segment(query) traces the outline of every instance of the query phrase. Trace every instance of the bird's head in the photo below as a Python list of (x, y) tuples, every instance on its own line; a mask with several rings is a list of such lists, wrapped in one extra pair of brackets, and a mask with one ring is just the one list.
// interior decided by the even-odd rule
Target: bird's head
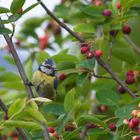
[(47, 74), (48, 75), (55, 76), (56, 71), (57, 71), (55, 62), (51, 59), (47, 59), (39, 66), (39, 70), (42, 72)]

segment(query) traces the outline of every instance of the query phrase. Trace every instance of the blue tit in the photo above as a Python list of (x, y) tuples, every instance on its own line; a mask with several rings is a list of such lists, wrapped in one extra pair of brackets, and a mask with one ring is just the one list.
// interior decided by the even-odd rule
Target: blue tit
[(51, 59), (46, 59), (39, 67), (37, 71), (33, 74), (32, 83), (35, 87), (37, 92), (39, 95), (39, 96), (48, 98), (52, 100), (54, 100), (56, 97), (56, 93), (57, 83), (56, 70), (57, 72), (55, 62)]

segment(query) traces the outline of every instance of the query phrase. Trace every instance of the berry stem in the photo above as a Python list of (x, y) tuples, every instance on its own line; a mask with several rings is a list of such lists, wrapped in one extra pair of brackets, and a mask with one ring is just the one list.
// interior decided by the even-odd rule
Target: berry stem
[(109, 53), (107, 63), (110, 67), (110, 65), (112, 56), (112, 52), (113, 42), (112, 40), (110, 43), (109, 49)]
[(127, 41), (136, 52), (140, 54), (140, 49), (131, 39), (128, 35), (124, 35), (125, 40)]

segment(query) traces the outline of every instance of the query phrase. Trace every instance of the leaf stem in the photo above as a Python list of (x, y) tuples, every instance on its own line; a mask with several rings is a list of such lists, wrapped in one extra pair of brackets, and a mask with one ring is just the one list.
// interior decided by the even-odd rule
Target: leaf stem
[(131, 39), (128, 35), (124, 35), (125, 40), (127, 41), (136, 52), (140, 54), (140, 49)]

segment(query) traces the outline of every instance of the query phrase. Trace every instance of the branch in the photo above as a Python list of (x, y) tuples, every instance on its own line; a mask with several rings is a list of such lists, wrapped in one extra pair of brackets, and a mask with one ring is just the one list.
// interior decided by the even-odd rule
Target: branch
[(127, 41), (136, 52), (140, 54), (140, 48), (132, 41), (128, 35), (124, 35), (125, 40)]
[[(30, 140), (25, 133), (23, 129), (19, 128), (16, 128), (16, 129), (21, 137), (24, 139), (22, 140)], [(6, 105), (4, 103), (0, 97), (0, 106), (3, 111), (7, 116), (8, 113), (8, 109)]]
[[(81, 43), (85, 42), (85, 41), (84, 39), (80, 37), (76, 34), (65, 24), (58, 19), (45, 5), (41, 0), (37, 0), (43, 8), (50, 16), (51, 17), (62, 27), (66, 30), (74, 37)], [(136, 95), (123, 83), (115, 73), (111, 70), (109, 66), (105, 64), (103, 60), (99, 59), (96, 58), (98, 62), (111, 76), (117, 83), (123, 87), (124, 87), (124, 89), (133, 97), (131, 98), (136, 98)], [(97, 38), (99, 36), (101, 36), (97, 34)], [(100, 27), (99, 28), (100, 30)]]
[(43, 127), (43, 131), (44, 139), (47, 140), (51, 140), (49, 134), (48, 128), (46, 124), (45, 123), (41, 123), (42, 127)]
[(124, 87), (125, 90), (129, 93), (132, 98), (136, 98), (137, 96), (129, 89), (125, 83), (121, 81), (117, 75), (111, 70), (109, 66), (104, 63), (103, 60), (102, 61), (99, 57), (98, 59), (96, 59), (99, 64), (108, 72), (117, 83), (123, 87)]
[[(10, 39), (9, 35), (5, 34), (7, 35), (3, 35), (11, 51), (11, 53), (14, 59), (14, 61), (17, 67), (21, 77), (24, 83), (26, 90), (28, 94), (28, 97), (31, 98), (33, 97), (33, 93), (30, 85), (28, 85), (29, 82), (24, 70), (22, 64), (16, 51), (14, 47), (14, 45), (11, 38)], [(2, 24), (0, 24), (0, 27), (4, 28), (6, 27)], [(1, 17), (0, 20), (1, 22)]]

